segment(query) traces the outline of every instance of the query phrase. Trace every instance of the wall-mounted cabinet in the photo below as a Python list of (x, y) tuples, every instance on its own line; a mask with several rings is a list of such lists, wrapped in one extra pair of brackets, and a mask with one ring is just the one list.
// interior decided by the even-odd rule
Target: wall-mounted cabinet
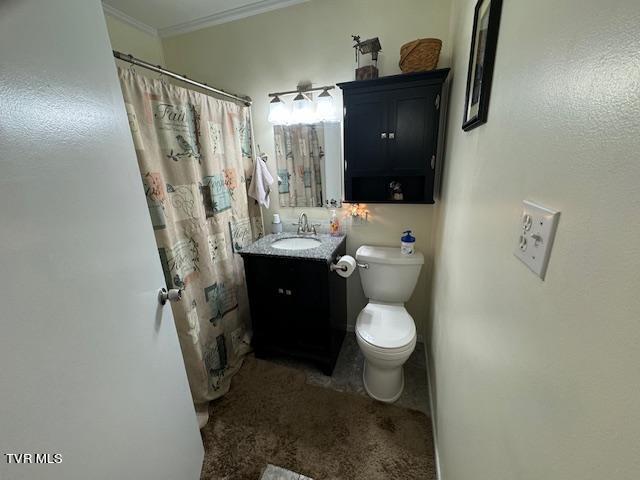
[(349, 202), (390, 203), (434, 203), (434, 188), (442, 159), (441, 155), (449, 68), (433, 71), (384, 77), (372, 80), (348, 82), (337, 84), (343, 91), (344, 108), (345, 200)]

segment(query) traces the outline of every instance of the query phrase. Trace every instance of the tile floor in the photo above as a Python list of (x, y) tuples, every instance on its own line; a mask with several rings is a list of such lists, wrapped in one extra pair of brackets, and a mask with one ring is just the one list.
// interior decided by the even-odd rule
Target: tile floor
[[(269, 359), (278, 363), (304, 370), (309, 384), (321, 386), (343, 392), (349, 392), (367, 396), (362, 379), (362, 374), (364, 358), (359, 348), (353, 332), (347, 332), (334, 372), (331, 377), (324, 375), (314, 364), (283, 357)], [(425, 358), (424, 344), (418, 343), (412, 355), (404, 366), (405, 378), (405, 390), (395, 405), (413, 410), (417, 410), (429, 415), (429, 399)]]

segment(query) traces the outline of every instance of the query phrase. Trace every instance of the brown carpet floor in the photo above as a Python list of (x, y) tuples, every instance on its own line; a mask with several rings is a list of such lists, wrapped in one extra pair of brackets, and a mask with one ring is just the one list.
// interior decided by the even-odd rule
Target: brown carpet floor
[(209, 424), (201, 431), (206, 451), (201, 480), (257, 480), (265, 466), (270, 463), (319, 480), (436, 479), (430, 419), (423, 413), (377, 402), (365, 397), (306, 384), (304, 372), (249, 356), (234, 379), (229, 394), (211, 403)]

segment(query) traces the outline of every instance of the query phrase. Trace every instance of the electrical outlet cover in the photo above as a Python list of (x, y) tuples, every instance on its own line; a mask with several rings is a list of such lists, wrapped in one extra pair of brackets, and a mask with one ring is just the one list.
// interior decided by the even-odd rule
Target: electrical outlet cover
[(513, 254), (522, 261), (531, 270), (544, 280), (555, 235), (559, 219), (560, 213), (529, 201), (524, 200), (523, 203), (523, 211), (520, 221), (516, 247)]

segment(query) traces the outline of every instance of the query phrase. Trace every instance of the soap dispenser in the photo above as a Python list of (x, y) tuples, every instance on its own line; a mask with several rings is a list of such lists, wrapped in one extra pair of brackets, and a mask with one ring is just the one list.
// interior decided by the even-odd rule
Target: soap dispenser
[(403, 232), (405, 234), (401, 238), (401, 253), (405, 255), (412, 255), (415, 250), (415, 237), (411, 236), (412, 230), (408, 230)]

